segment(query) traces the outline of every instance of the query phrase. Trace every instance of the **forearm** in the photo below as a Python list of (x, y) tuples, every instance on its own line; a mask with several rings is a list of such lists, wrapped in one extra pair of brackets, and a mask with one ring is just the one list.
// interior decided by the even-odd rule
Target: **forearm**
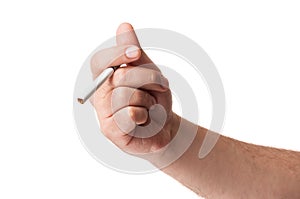
[(168, 81), (161, 73), (158, 67), (154, 64), (140, 47), (138, 40), (131, 25), (124, 22), (118, 29), (116, 39), (118, 45), (107, 49), (96, 52), (91, 59), (91, 70), (95, 78), (110, 64), (115, 66), (123, 64), (127, 67), (120, 67), (102, 86), (95, 94), (92, 101), (98, 116), (102, 132), (106, 136), (121, 149), (126, 152), (146, 159), (200, 195), (209, 198), (300, 198), (300, 153), (252, 145), (221, 136), (211, 152), (205, 157), (199, 160), (198, 153), (207, 130), (185, 120), (179, 121), (179, 117), (172, 112), (172, 95)]
[(187, 151), (177, 160), (169, 166), (163, 169), (163, 171), (200, 195), (207, 198), (300, 198), (300, 153), (284, 150), (275, 149), (266, 147), (249, 144), (225, 137), (221, 136), (212, 151), (203, 159), (198, 158), (199, 149), (206, 134), (207, 130), (199, 126), (197, 134), (193, 142)]

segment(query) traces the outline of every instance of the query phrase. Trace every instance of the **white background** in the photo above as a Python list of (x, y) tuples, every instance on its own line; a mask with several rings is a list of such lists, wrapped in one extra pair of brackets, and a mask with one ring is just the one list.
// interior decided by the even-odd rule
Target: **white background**
[(227, 101), (227, 112), (223, 134), (248, 142), (296, 150), (300, 150), (299, 137), (300, 98), (299, 89), (300, 15), (298, 1), (183, 1), (179, 3), (172, 1), (51, 1), (11, 1), (0, 2), (0, 84), (1, 92), (0, 115), (0, 198), (150, 198), (198, 198), (194, 193), (162, 173), (143, 175), (131, 175), (115, 172), (98, 163), (86, 152), (77, 135), (72, 114), (73, 89), (77, 74), (84, 60), (100, 43), (113, 35), (120, 22), (129, 21), (137, 28), (163, 28), (180, 32), (195, 41), (204, 48), (216, 65), (224, 84)]

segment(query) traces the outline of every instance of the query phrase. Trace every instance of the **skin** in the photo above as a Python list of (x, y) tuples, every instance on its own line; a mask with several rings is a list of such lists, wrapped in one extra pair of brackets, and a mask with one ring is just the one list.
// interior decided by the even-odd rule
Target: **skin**
[[(300, 152), (284, 150), (249, 144), (226, 137), (221, 135), (211, 152), (205, 157), (200, 159), (198, 154), (205, 135), (210, 132), (206, 129), (183, 119), (172, 111), (172, 98), (167, 79), (161, 73), (159, 69), (141, 49), (137, 38), (131, 25), (127, 23), (122, 23), (117, 30), (116, 46), (98, 52), (91, 58), (91, 70), (95, 78), (106, 68), (115, 65), (126, 64), (127, 66), (118, 69), (96, 92), (92, 97), (91, 102), (96, 110), (102, 131), (108, 139), (121, 149), (126, 152), (146, 159), (166, 173), (199, 195), (208, 198), (300, 198)], [(170, 164), (162, 166), (166, 158), (174, 156), (176, 149), (181, 145), (180, 141), (172, 147), (167, 147), (178, 132), (180, 122), (197, 129), (195, 138), (186, 151)], [(159, 127), (152, 136), (142, 137), (145, 132), (139, 130), (138, 126), (146, 126), (151, 123)], [(156, 104), (160, 104), (166, 112), (159, 112), (159, 109), (151, 109)], [(190, 128), (184, 128), (180, 130), (183, 135), (190, 133)], [(165, 116), (161, 125), (161, 115)], [(143, 156), (150, 153), (155, 155)], [(150, 111), (154, 113), (150, 118)]]

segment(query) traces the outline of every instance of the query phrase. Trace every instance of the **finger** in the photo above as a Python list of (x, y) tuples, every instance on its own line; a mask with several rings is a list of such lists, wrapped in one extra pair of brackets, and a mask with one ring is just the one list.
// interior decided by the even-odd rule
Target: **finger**
[(147, 109), (143, 107), (139, 107), (129, 106), (128, 109), (129, 115), (132, 120), (138, 125), (140, 125), (146, 123), (148, 118), (148, 111)]
[(136, 125), (142, 124), (146, 122), (148, 118), (148, 110), (142, 107), (129, 106), (120, 110), (113, 115), (113, 118), (116, 125), (117, 125), (121, 132), (122, 132), (125, 134), (127, 134), (131, 132), (135, 129)]
[(111, 82), (114, 87), (125, 87), (138, 88), (147, 90), (152, 91), (164, 92), (169, 89), (169, 84), (167, 79), (162, 75), (162, 73), (156, 70), (151, 69), (142, 67), (123, 67), (125, 68), (120, 68), (113, 74)]
[[(110, 117), (118, 111), (123, 108), (130, 106), (144, 107), (148, 110), (154, 105), (156, 104), (156, 100), (152, 95), (145, 91), (138, 89), (126, 87), (117, 87), (111, 92), (107, 95), (105, 97), (103, 100), (95, 100), (93, 103), (94, 107), (101, 112), (101, 118), (106, 118)], [(97, 93), (93, 96), (97, 98)], [(102, 107), (100, 108), (97, 107)]]
[(111, 114), (113, 114), (123, 108), (127, 106), (133, 106), (146, 108), (148, 111), (152, 105), (153, 106), (156, 102), (155, 98), (147, 92), (142, 90), (128, 87), (118, 87), (113, 90), (113, 91), (111, 95)]
[(90, 64), (91, 66), (91, 70), (94, 77), (96, 77), (106, 68), (110, 66), (114, 66), (129, 63), (133, 61), (138, 59), (141, 55), (141, 51), (138, 46), (132, 45), (121, 45), (117, 46), (102, 50), (99, 51), (92, 56)]
[[(117, 45), (135, 45), (141, 48), (141, 47), (136, 34), (131, 24), (127, 23), (122, 23), (118, 28), (116, 34), (116, 41)], [(136, 65), (135, 66), (149, 63), (153, 63), (150, 58), (146, 55), (146, 54), (142, 49), (141, 56), (137, 61), (132, 62), (132, 65)]]

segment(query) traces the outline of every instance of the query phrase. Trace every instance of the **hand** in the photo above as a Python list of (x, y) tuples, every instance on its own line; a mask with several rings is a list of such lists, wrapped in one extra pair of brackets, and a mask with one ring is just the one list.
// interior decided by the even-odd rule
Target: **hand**
[(140, 47), (138, 40), (132, 27), (130, 24), (124, 23), (119, 26), (116, 39), (117, 45), (108, 49), (101, 50), (94, 55), (91, 60), (91, 68), (94, 78), (98, 76), (106, 67), (124, 64), (128, 65), (116, 70), (114, 74), (97, 90), (91, 99), (91, 102), (96, 110), (102, 132), (108, 138), (121, 149), (126, 152), (133, 154), (143, 154), (151, 152), (155, 152), (167, 145), (171, 141), (174, 136), (174, 128), (177, 124), (178, 116), (172, 112), (172, 98), (167, 79), (163, 76), (158, 68), (148, 57)]

